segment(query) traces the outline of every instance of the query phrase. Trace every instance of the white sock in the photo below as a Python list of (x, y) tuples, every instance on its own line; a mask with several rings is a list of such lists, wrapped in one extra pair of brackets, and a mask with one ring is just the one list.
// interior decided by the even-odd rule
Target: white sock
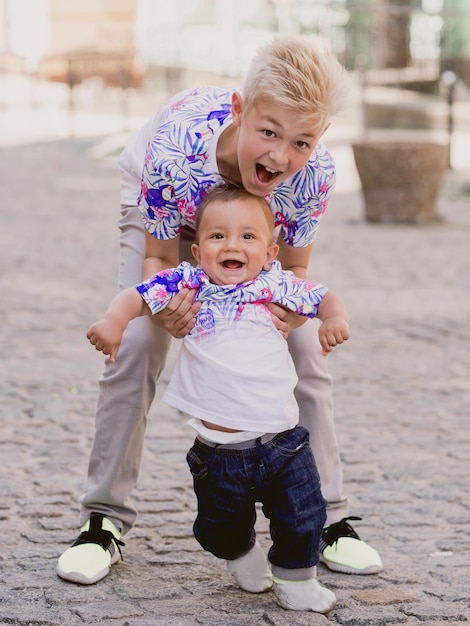
[(269, 590), (272, 586), (272, 575), (270, 567), (265, 554), (258, 542), (255, 542), (253, 548), (245, 555), (236, 559), (227, 561), (227, 569), (235, 578), (238, 585), (244, 590), (253, 593), (260, 593)]
[(284, 580), (274, 577), (274, 591), (280, 604), (284, 609), (304, 611), (312, 611), (325, 614), (332, 610), (336, 604), (336, 598), (334, 593), (319, 584), (317, 580), (313, 578), (305, 581), (294, 581)]

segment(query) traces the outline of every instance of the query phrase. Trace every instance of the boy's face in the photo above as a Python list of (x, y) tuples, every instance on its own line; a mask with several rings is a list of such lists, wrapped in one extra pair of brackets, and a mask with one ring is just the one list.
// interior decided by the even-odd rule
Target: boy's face
[(248, 110), (243, 110), (243, 102), (240, 94), (234, 93), (232, 100), (232, 109), (233, 123), (238, 129), (238, 139), (237, 154), (241, 180), (244, 188), (255, 195), (263, 196), (269, 193), (283, 181), (289, 178), (304, 167), (322, 134), (327, 128), (315, 132), (313, 124), (299, 117), (294, 111), (263, 100), (256, 101)]
[(192, 244), (192, 252), (198, 263), (214, 283), (219, 285), (236, 284), (249, 281), (256, 277), (263, 269), (268, 270), (278, 251), (278, 246), (273, 241), (273, 232), (257, 200), (249, 198), (245, 200), (228, 202), (216, 200), (206, 207), (198, 231), (198, 243)]

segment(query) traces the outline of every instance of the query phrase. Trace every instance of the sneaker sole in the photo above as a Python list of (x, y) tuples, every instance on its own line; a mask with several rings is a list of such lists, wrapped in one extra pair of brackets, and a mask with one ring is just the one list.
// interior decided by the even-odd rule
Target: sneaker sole
[(368, 575), (380, 573), (383, 569), (383, 566), (376, 564), (371, 565), (361, 570), (342, 564), (336, 563), (328, 560), (320, 554), (320, 562), (324, 564), (327, 568), (331, 570), (339, 573), (355, 575)]
[[(64, 580), (78, 584), (85, 585), (90, 585), (95, 583), (101, 580), (109, 574), (110, 570), (110, 566), (104, 569), (97, 573), (94, 577), (90, 578), (86, 577), (83, 573), (79, 572), (66, 572), (60, 568), (59, 564), (56, 569), (57, 575)], [(115, 550), (114, 554), (112, 555), (110, 565), (114, 564), (120, 559), (120, 554), (118, 550)]]
[(64, 580), (75, 583), (83, 585), (90, 585), (95, 583), (102, 579), (109, 573), (110, 569), (109, 567), (95, 575), (93, 578), (88, 578), (79, 572), (65, 572), (57, 565), (56, 571), (57, 575)]

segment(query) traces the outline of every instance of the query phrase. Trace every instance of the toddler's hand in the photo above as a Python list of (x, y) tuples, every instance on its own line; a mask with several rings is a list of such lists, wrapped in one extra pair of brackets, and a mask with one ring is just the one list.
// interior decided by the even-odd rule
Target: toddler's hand
[(269, 303), (265, 305), (269, 310), (271, 312), (274, 325), (284, 338), (287, 339), (290, 331), (300, 326), (307, 321), (308, 317), (301, 316), (275, 303)]
[(195, 317), (201, 306), (202, 303), (194, 300), (196, 290), (184, 288), (176, 296), (172, 298), (166, 307), (160, 312), (155, 314), (150, 317), (151, 321), (158, 326), (163, 328), (175, 338), (184, 338), (194, 326), (196, 322)]
[(95, 346), (96, 350), (100, 351), (109, 356), (111, 363), (115, 363), (116, 358), (124, 330), (120, 324), (116, 322), (105, 318), (93, 324), (90, 327), (87, 333), (87, 337), (91, 344)]
[(325, 355), (332, 351), (335, 346), (341, 344), (350, 338), (349, 326), (346, 320), (341, 317), (331, 317), (324, 321), (319, 328), (319, 338), (323, 353)]

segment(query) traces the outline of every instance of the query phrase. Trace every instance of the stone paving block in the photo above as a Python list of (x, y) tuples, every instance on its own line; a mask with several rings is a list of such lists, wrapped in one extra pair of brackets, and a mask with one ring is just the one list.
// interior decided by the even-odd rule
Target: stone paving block
[(145, 614), (145, 611), (134, 604), (120, 601), (116, 599), (108, 599), (98, 603), (87, 603), (75, 608), (76, 613), (84, 623), (88, 624), (100, 621), (106, 623), (110, 623), (114, 620), (118, 620), (121, 624), (131, 617), (141, 616)]
[(417, 605), (408, 605), (401, 607), (401, 611), (408, 617), (415, 617), (421, 622), (425, 622), (427, 623), (431, 621), (438, 622), (439, 620), (443, 623), (451, 623), (468, 622), (470, 618), (470, 612), (464, 608), (460, 609), (457, 607), (444, 606), (442, 602), (428, 602), (430, 603)]
[(418, 597), (410, 595), (407, 591), (396, 587), (394, 588), (386, 588), (378, 590), (368, 590), (359, 592), (352, 596), (352, 598), (366, 605), (382, 605), (420, 602), (421, 601)]

